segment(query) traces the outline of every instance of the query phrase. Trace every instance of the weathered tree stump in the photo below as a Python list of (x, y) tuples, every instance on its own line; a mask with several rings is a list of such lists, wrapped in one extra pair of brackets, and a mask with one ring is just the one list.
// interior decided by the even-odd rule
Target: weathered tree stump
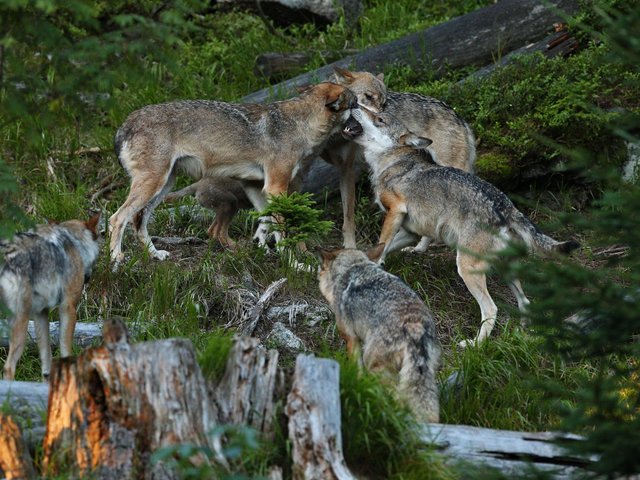
[(0, 477), (2, 473), (7, 480), (20, 479), (35, 479), (36, 475), (31, 456), (23, 439), (20, 429), (11, 416), (0, 411)]
[(223, 378), (213, 389), (213, 394), (218, 410), (218, 423), (223, 424), (248, 425), (263, 433), (266, 439), (273, 438), (275, 417), (277, 404), (284, 392), (284, 374), (278, 367), (278, 350), (266, 350), (260, 343), (258, 339), (247, 337), (237, 339), (231, 351)]
[(52, 370), (43, 463), (45, 475), (64, 473), (72, 477), (94, 476), (103, 479), (118, 479), (141, 478), (164, 479), (175, 478), (175, 473), (168, 465), (160, 463), (152, 464), (150, 456), (160, 448), (183, 443), (208, 445), (207, 431), (213, 427), (213, 417), (204, 379), (199, 367), (190, 340), (172, 339), (132, 345), (128, 343), (128, 335), (122, 322), (107, 320), (103, 333), (105, 345), (87, 350), (78, 357), (57, 360)]
[(341, 427), (341, 413), (339, 389), (339, 364), (331, 359), (317, 359), (312, 356), (298, 355), (292, 389), (287, 398), (286, 413), (289, 418), (289, 437), (293, 445), (293, 479), (320, 480), (330, 479), (349, 480), (356, 479), (345, 464), (342, 448)]

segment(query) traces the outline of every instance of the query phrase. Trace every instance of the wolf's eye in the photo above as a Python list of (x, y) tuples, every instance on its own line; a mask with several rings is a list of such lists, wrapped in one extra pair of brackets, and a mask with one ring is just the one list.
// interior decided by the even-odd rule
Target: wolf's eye
[(383, 117), (378, 116), (376, 119), (376, 122), (385, 125), (383, 124), (387, 124), (386, 123)]
[(365, 98), (369, 101), (373, 101), (373, 96), (371, 94), (367, 93), (365, 93)]

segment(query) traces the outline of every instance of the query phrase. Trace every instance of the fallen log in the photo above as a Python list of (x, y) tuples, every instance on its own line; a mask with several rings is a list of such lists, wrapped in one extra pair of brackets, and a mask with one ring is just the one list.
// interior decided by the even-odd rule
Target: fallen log
[(7, 480), (20, 479), (20, 480), (31, 479), (35, 479), (36, 477), (32, 459), (24, 441), (20, 429), (11, 416), (3, 412), (0, 412), (0, 475), (4, 475)]
[(49, 384), (40, 382), (27, 382), (0, 380), (0, 404), (5, 411), (11, 414), (15, 421), (19, 423), (24, 440), (32, 452), (41, 445), (45, 432), (45, 425), (49, 391)]
[[(210, 446), (207, 434), (214, 425), (211, 407), (204, 379), (197, 362), (191, 342), (185, 339), (176, 339), (130, 344), (124, 323), (117, 319), (105, 320), (103, 335), (106, 345), (89, 349), (77, 357), (71, 357), (54, 361), (50, 381), (51, 392), (48, 405), (47, 429), (43, 445), (43, 474), (48, 475), (66, 474), (76, 478), (92, 477), (107, 479), (152, 478), (159, 479), (176, 478), (176, 473), (170, 465), (162, 462), (151, 463), (151, 455), (162, 448), (182, 444)], [(206, 462), (205, 458), (195, 457), (190, 460), (196, 463)]]
[(319, 359), (306, 355), (298, 355), (292, 388), (287, 398), (286, 413), (289, 418), (289, 438), (292, 443), (293, 478), (317, 480), (328, 479), (349, 480), (356, 479), (345, 464), (342, 448), (341, 425), (341, 413), (339, 389), (339, 365), (336, 361), (328, 359)]
[(557, 10), (572, 14), (578, 11), (578, 3), (574, 0), (554, 0), (548, 3), (537, 0), (503, 0), (494, 4), (427, 29), (381, 45), (376, 46), (356, 54), (243, 97), (240, 101), (247, 103), (258, 103), (295, 94), (296, 88), (327, 79), (332, 75), (335, 66), (356, 70), (380, 72), (393, 65), (400, 65), (432, 70), (436, 76), (444, 72), (444, 67), (483, 66), (515, 49), (544, 37), (553, 27), (554, 23), (562, 20)]
[(580, 436), (551, 432), (522, 432), (499, 430), (463, 425), (429, 424), (424, 427), (422, 437), (425, 442), (434, 444), (440, 453), (453, 462), (466, 462), (472, 465), (483, 465), (497, 469), (506, 476), (520, 474), (530, 466), (553, 475), (554, 479), (572, 478), (582, 468), (593, 462), (595, 458), (578, 457), (569, 453), (556, 442), (566, 443), (580, 441)]
[[(90, 322), (78, 322), (75, 327), (74, 334), (74, 344), (84, 348), (98, 344), (102, 336), (102, 324)], [(59, 321), (52, 321), (50, 324), (50, 330), (51, 346), (59, 345)], [(35, 325), (33, 321), (29, 321), (28, 328), (28, 336), (27, 334), (28, 345), (35, 345)], [(8, 332), (1, 330), (2, 334), (0, 334), (0, 347), (5, 348), (9, 347), (9, 341)], [(0, 320), (0, 324), (2, 324), (3, 320)]]

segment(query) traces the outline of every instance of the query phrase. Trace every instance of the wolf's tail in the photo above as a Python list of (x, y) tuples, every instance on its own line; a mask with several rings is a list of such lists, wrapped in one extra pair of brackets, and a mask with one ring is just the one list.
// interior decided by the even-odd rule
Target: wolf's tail
[(424, 333), (418, 340), (411, 339), (405, 353), (399, 377), (399, 390), (408, 403), (417, 420), (424, 422), (430, 422), (435, 423), (439, 422), (439, 396), (436, 378), (436, 371), (439, 365), (440, 347), (433, 333), (426, 329)]
[(551, 252), (557, 252), (567, 254), (580, 247), (579, 243), (573, 240), (559, 242), (542, 232), (530, 219), (520, 212), (515, 209), (515, 214), (509, 226), (524, 242), (530, 250), (540, 254)]
[(172, 192), (165, 196), (164, 201), (166, 203), (172, 203), (187, 195), (192, 195), (196, 193), (198, 186), (196, 181), (190, 185), (180, 190)]

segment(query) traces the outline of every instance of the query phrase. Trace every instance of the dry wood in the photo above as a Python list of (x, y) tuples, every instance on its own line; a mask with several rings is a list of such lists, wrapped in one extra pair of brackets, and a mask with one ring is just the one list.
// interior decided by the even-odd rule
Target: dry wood
[(427, 442), (434, 443), (443, 455), (455, 461), (463, 460), (475, 465), (482, 464), (498, 469), (507, 476), (522, 473), (530, 465), (553, 475), (554, 479), (570, 478), (581, 468), (593, 462), (596, 458), (584, 458), (571, 455), (554, 441), (560, 441), (565, 443), (580, 441), (580, 436), (550, 432), (531, 433), (499, 430), (461, 425), (428, 424), (422, 437)]
[[(55, 362), (52, 370), (43, 463), (46, 475), (59, 473), (59, 466), (64, 465), (64, 473), (76, 477), (95, 476), (102, 479), (152, 478), (157, 479), (175, 478), (175, 474), (168, 465), (161, 463), (152, 464), (149, 457), (161, 447), (186, 443), (200, 445), (208, 445), (207, 432), (214, 426), (211, 406), (202, 374), (200, 370), (190, 341), (183, 339), (172, 339), (131, 345), (123, 322), (115, 320), (105, 321), (103, 337), (107, 340), (106, 345), (87, 350), (78, 357), (62, 359)], [(193, 461), (205, 461), (199, 457)]]
[(276, 96), (290, 96), (295, 94), (297, 88), (331, 77), (335, 66), (357, 70), (365, 70), (373, 72), (383, 72), (389, 65), (404, 65), (416, 68), (429, 68), (437, 75), (444, 71), (444, 67), (482, 66), (492, 63), (498, 58), (515, 49), (544, 37), (553, 27), (553, 23), (561, 20), (555, 8), (570, 14), (577, 11), (578, 5), (575, 0), (554, 0), (548, 3), (537, 0), (503, 0), (494, 4), (427, 29), (384, 44), (379, 45), (275, 85), (253, 93), (240, 100), (244, 102), (264, 102)]
[(7, 480), (20, 479), (35, 479), (36, 475), (31, 456), (28, 450), (20, 429), (12, 417), (0, 411), (0, 474), (3, 474)]
[(247, 322), (242, 329), (242, 334), (245, 336), (251, 336), (255, 330), (259, 321), (272, 298), (286, 282), (286, 278), (282, 278), (272, 283), (271, 283), (265, 291), (260, 297), (252, 309)]
[(218, 411), (218, 423), (223, 424), (248, 425), (261, 432), (268, 438), (273, 438), (276, 409), (278, 401), (282, 396), (284, 388), (284, 374), (278, 367), (278, 350), (266, 350), (260, 343), (258, 339), (247, 337), (242, 337), (237, 339), (231, 351), (223, 378), (213, 389), (213, 393)]
[[(78, 322), (75, 327), (74, 334), (74, 344), (84, 348), (93, 345), (101, 339), (102, 333), (102, 324), (98, 323)], [(59, 321), (52, 321), (50, 324), (50, 336), (52, 345), (59, 345)], [(35, 344), (35, 325), (33, 321), (29, 321), (28, 328), (28, 334), (27, 338), (29, 344)], [(9, 342), (9, 337), (3, 333), (0, 337), (0, 347), (8, 348)], [(0, 318), (0, 323), (3, 321)]]
[(289, 418), (289, 437), (292, 443), (293, 467), (293, 478), (314, 480), (335, 479), (356, 479), (345, 464), (342, 449), (341, 426), (341, 412), (339, 392), (339, 364), (331, 359), (319, 359), (306, 355), (298, 355), (292, 389), (287, 398), (286, 413)]
[(42, 445), (42, 440), (45, 433), (45, 419), (47, 407), (49, 391), (49, 384), (40, 382), (25, 382), (0, 380), (0, 405), (20, 424), (24, 440), (30, 451), (35, 451), (36, 448)]

